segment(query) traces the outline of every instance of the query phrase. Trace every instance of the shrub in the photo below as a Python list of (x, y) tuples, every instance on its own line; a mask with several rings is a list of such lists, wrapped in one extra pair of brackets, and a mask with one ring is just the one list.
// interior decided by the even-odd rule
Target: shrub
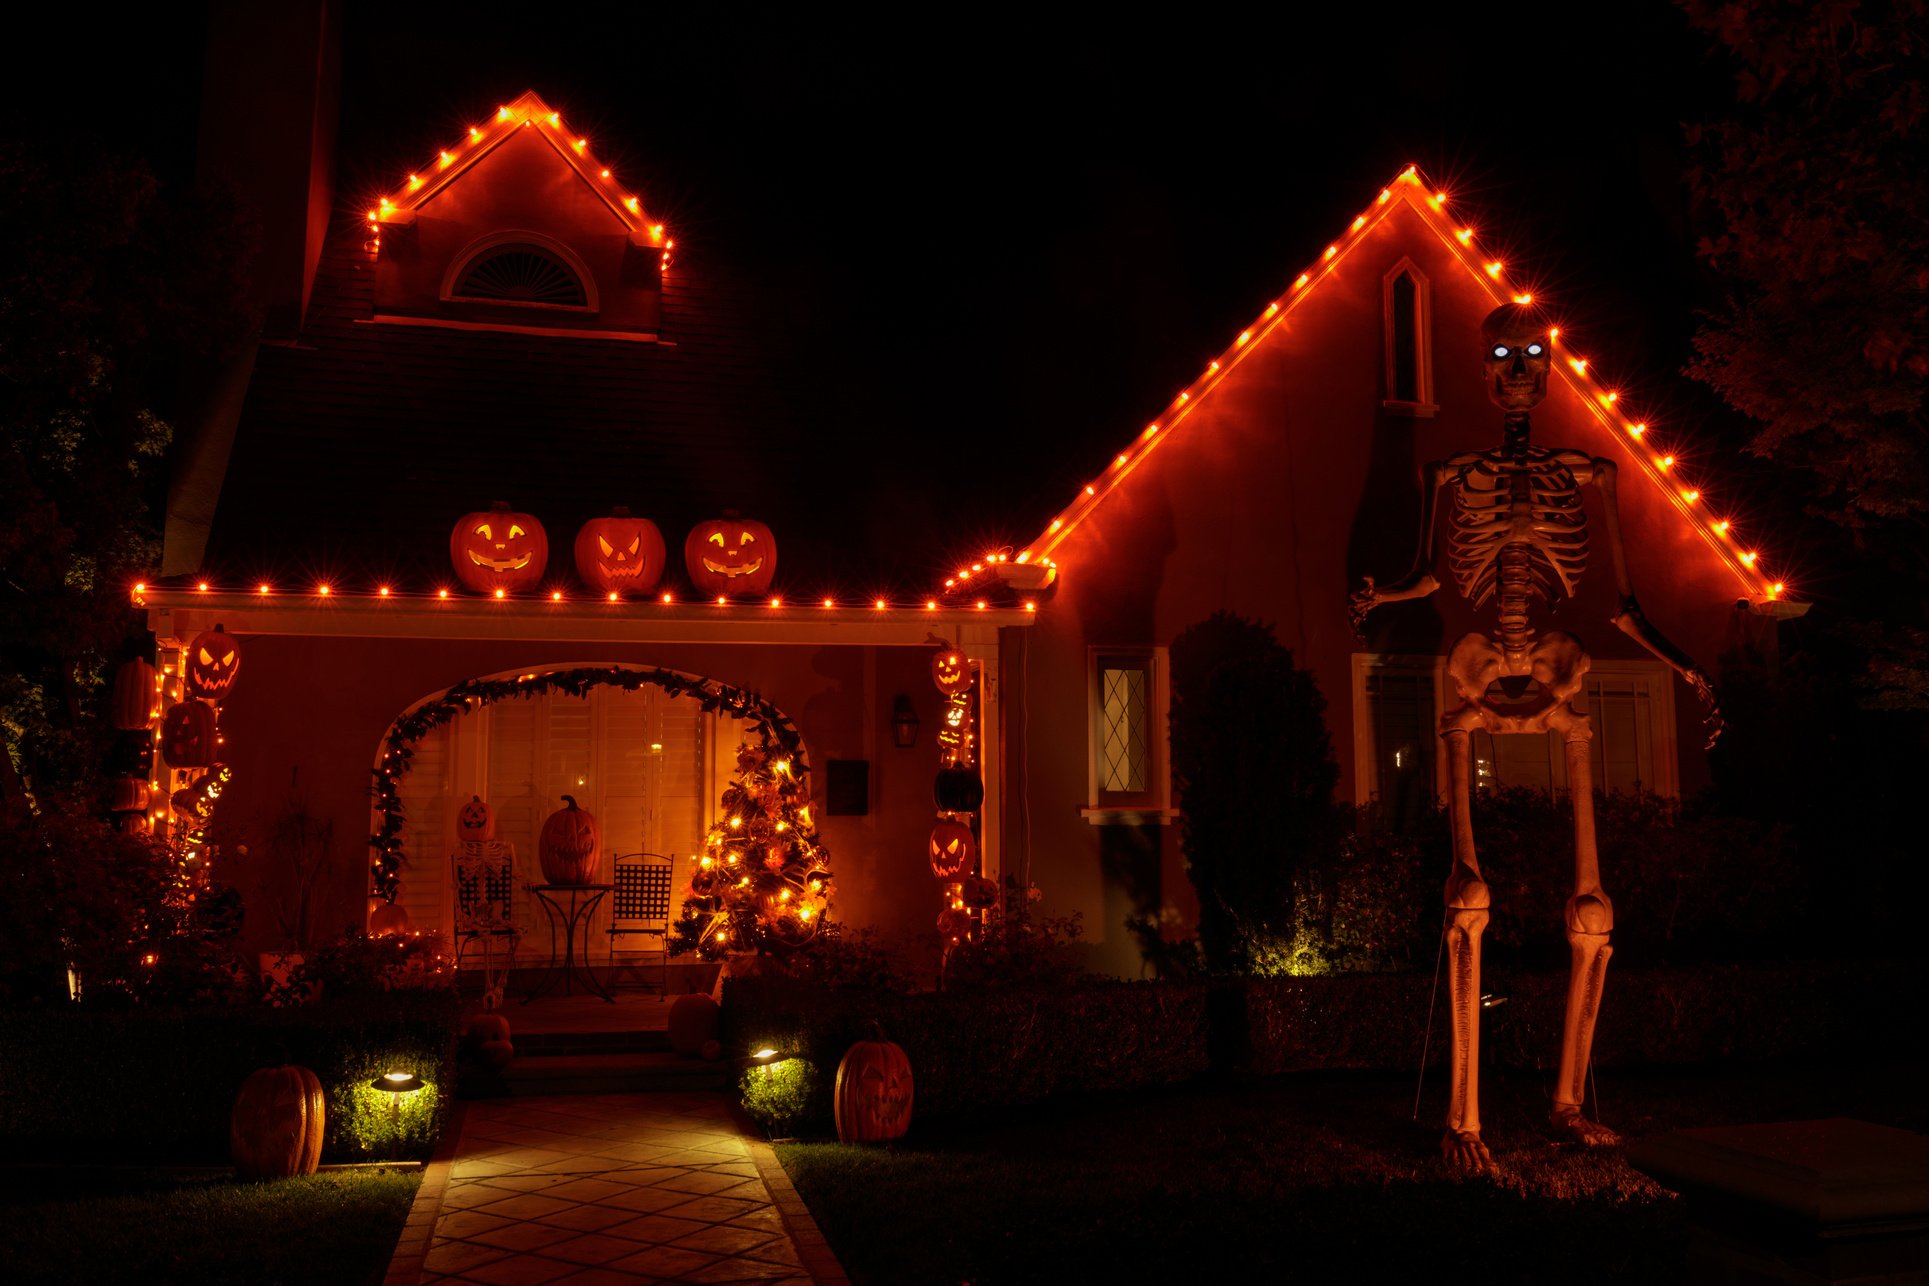
[(873, 928), (854, 930), (838, 921), (826, 924), (808, 949), (793, 954), (786, 962), (786, 970), (792, 979), (830, 990), (851, 989), (882, 992), (907, 992), (914, 986), (911, 970), (901, 950), (886, 944)]
[(1082, 913), (1059, 917), (1034, 917), (1026, 892), (1008, 878), (1004, 902), (988, 911), (978, 937), (964, 941), (952, 950), (945, 963), (944, 980), (947, 989), (996, 986), (1045, 987), (1067, 984), (1080, 973), (1074, 951), (1082, 932)]
[(745, 1069), (739, 1081), (740, 1098), (746, 1111), (773, 1136), (783, 1133), (795, 1122), (804, 1118), (811, 1107), (821, 1079), (813, 1062), (802, 1057), (785, 1057), (766, 1063), (753, 1064)]

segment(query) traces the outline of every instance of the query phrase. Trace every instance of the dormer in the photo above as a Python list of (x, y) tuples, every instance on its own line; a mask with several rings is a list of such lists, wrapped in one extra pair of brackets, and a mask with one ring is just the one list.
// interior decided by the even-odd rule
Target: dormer
[(644, 209), (641, 199), (593, 156), (587, 139), (571, 134), (557, 111), (529, 91), (432, 158), (366, 213), (375, 242), (374, 321), (382, 323), (654, 341), (660, 328), (662, 283), (674, 243)]

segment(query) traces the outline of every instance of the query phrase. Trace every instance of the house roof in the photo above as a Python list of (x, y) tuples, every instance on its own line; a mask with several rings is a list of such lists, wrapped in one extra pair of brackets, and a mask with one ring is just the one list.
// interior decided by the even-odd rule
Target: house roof
[[(1104, 507), (1111, 494), (1172, 435), (1182, 430), (1194, 412), (1275, 327), (1317, 292), (1347, 254), (1399, 205), (1409, 206), (1495, 304), (1533, 300), (1515, 267), (1486, 251), (1470, 216), (1454, 207), (1448, 194), (1425, 181), (1415, 166), (1407, 166), (1349, 225), (1205, 370), (1118, 452), (1101, 476), (1086, 484), (1032, 541), (1013, 552), (990, 553), (945, 581), (945, 595), (954, 597), (987, 592), (1004, 584), (1034, 590), (1056, 578), (1059, 568), (1054, 554), (1080, 524)], [(1618, 390), (1602, 380), (1584, 356), (1572, 350), (1557, 327), (1551, 333), (1560, 359), (1554, 367), (1598, 420), (1623, 442), (1651, 484), (1658, 487), (1752, 599), (1766, 602), (1793, 598), (1781, 572), (1771, 571), (1751, 533), (1743, 531), (1705, 492), (1706, 482), (1686, 477), (1677, 464), (1672, 435), (1631, 415)]]

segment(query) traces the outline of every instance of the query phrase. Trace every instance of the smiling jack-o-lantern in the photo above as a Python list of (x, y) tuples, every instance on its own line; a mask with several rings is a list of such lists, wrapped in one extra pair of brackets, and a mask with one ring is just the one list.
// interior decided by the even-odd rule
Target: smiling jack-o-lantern
[(632, 516), (627, 508), (617, 507), (606, 517), (591, 519), (581, 529), (575, 541), (574, 554), (577, 569), (584, 582), (603, 594), (645, 594), (653, 589), (662, 575), (666, 558), (666, 546), (658, 527), (651, 520)]
[(961, 652), (947, 646), (939, 650), (933, 657), (932, 672), (934, 683), (941, 692), (947, 695), (955, 695), (965, 691), (972, 685), (973, 675), (969, 663)]
[(940, 820), (934, 826), (929, 837), (928, 854), (934, 875), (941, 879), (952, 880), (975, 869), (977, 850), (976, 839), (970, 827), (955, 820)]
[(164, 717), (160, 744), (163, 755), (172, 768), (211, 767), (216, 761), (216, 721), (214, 707), (201, 700), (191, 698), (171, 706)]
[(459, 807), (456, 817), (456, 823), (459, 837), (465, 841), (486, 841), (494, 838), (496, 831), (496, 820), (490, 805), (473, 794), (472, 799)]
[(541, 523), (530, 514), (512, 511), (506, 502), (497, 501), (488, 512), (473, 512), (458, 520), (451, 534), (450, 552), (456, 575), (465, 586), (480, 592), (517, 592), (538, 587), (547, 564), (548, 549), (546, 532)]
[(216, 625), (213, 629), (196, 635), (186, 653), (184, 669), (187, 695), (218, 702), (230, 691), (238, 674), (240, 653), (232, 637), (226, 634), (222, 626)]
[(723, 518), (697, 523), (685, 541), (686, 569), (697, 588), (706, 594), (728, 597), (762, 595), (769, 590), (776, 565), (776, 548), (769, 528), (763, 523), (739, 518), (734, 511), (725, 511)]

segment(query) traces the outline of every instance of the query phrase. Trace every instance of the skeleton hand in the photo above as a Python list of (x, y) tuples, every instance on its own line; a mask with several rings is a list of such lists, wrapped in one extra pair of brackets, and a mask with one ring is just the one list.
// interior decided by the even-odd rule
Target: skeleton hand
[(1352, 631), (1356, 640), (1364, 642), (1364, 624), (1369, 614), (1384, 601), (1373, 577), (1365, 577), (1363, 587), (1352, 594), (1350, 598), (1349, 614)]
[(1711, 682), (1698, 668), (1689, 668), (1683, 672), (1683, 678), (1694, 690), (1704, 709), (1704, 725), (1707, 730), (1705, 749), (1713, 749), (1726, 726), (1720, 711), (1718, 697)]

